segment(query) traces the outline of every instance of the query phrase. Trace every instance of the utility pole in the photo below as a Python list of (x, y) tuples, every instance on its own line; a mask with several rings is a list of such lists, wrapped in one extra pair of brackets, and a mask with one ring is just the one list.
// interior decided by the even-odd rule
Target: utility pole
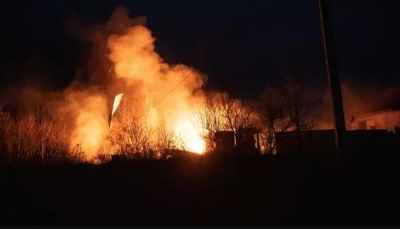
[(319, 12), (321, 24), (323, 42), (324, 48), (326, 68), (329, 85), (332, 97), (334, 117), (335, 135), (336, 144), (339, 161), (343, 163), (343, 157), (344, 137), (346, 129), (343, 107), (342, 99), (341, 88), (337, 65), (337, 60), (335, 50), (333, 30), (331, 19), (331, 12), (329, 2), (329, 0), (318, 0)]

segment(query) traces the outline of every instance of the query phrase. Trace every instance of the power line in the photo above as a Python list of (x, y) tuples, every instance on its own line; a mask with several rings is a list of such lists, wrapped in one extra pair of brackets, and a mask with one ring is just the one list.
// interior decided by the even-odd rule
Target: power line
[(192, 73), (191, 71), (190, 73), (185, 76), (181, 81), (166, 94), (159, 100), (150, 108), (145, 112), (141, 115), (140, 114), (139, 118), (146, 114), (147, 113), (154, 108), (160, 103), (168, 96), (186, 80)]
[[(167, 93), (159, 100), (150, 108), (139, 116), (137, 117), (140, 118), (143, 116), (158, 105), (159, 104), (167, 97), (177, 88), (193, 73), (191, 72), (190, 72), (176, 85)], [(107, 138), (94, 145), (89, 147), (84, 150), (83, 151), (83, 152), (93, 148), (101, 144), (107, 140), (109, 139)]]

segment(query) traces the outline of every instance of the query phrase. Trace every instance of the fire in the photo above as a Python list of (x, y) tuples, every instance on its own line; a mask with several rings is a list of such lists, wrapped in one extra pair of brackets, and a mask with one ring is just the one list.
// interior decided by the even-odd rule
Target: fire
[(189, 151), (200, 154), (203, 154), (206, 148), (205, 141), (200, 137), (195, 128), (190, 120), (184, 120), (184, 121), (177, 123), (176, 127), (175, 129), (181, 132), (183, 137), (183, 140), (185, 144), (185, 146)]
[(73, 150), (79, 150), (84, 152), (87, 158), (94, 158), (100, 145), (99, 144), (105, 138), (107, 129), (107, 119), (105, 118), (107, 113), (107, 108), (104, 96), (95, 91), (88, 89), (83, 92), (70, 92), (67, 97), (70, 108), (76, 111), (76, 121), (74, 130), (71, 137), (70, 148)]
[[(94, 106), (106, 106), (106, 100), (97, 100), (92, 105), (82, 108), (76, 123), (77, 127), (73, 137), (75, 143), (81, 140), (84, 146), (96, 145), (101, 143), (101, 139), (112, 131), (120, 129), (127, 132), (127, 136), (119, 136), (120, 140), (132, 145), (135, 150), (143, 150), (150, 145), (157, 145), (156, 133), (162, 125), (172, 128), (174, 145), (181, 149), (200, 154), (205, 152), (205, 142), (197, 131), (192, 122), (194, 114), (193, 105), (201, 103), (203, 94), (201, 89), (205, 81), (205, 76), (191, 68), (182, 64), (174, 65), (169, 65), (156, 53), (154, 43), (155, 39), (148, 28), (141, 24), (132, 25), (122, 28), (118, 27), (118, 33), (110, 34), (107, 39), (108, 51), (108, 57), (113, 65), (112, 71), (116, 81), (124, 81), (123, 85), (117, 93), (119, 93), (114, 99), (114, 103), (111, 109), (111, 115), (98, 116), (91, 111)], [(118, 21), (130, 21), (125, 10), (117, 9), (107, 25), (114, 23), (118, 26), (124, 25)], [(120, 116), (126, 115), (126, 117), (114, 120), (114, 116), (118, 116), (118, 111), (124, 100), (129, 101), (126, 97), (137, 98), (142, 104), (137, 103), (127, 104), (124, 109), (120, 111)], [(112, 120), (112, 128), (104, 128), (104, 120)], [(141, 147), (133, 144), (141, 138), (146, 143)], [(129, 109), (129, 113), (121, 114)]]

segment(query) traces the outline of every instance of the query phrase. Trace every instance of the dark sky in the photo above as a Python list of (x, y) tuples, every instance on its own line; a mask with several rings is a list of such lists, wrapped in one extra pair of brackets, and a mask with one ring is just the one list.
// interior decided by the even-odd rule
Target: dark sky
[[(0, 2), (1, 32), (2, 39), (1, 46), (1, 84), (3, 88), (10, 84), (23, 85), (33, 85), (46, 89), (59, 89), (68, 85), (74, 77), (77, 64), (82, 56), (83, 44), (67, 30), (68, 21), (75, 16), (82, 19), (84, 24), (105, 23), (114, 7), (122, 4), (130, 9), (132, 17), (141, 16), (147, 17), (147, 24), (156, 38), (156, 50), (169, 63), (182, 63), (195, 67), (209, 76), (208, 87), (226, 90), (235, 96), (252, 97), (265, 85), (280, 81), (283, 66), (298, 66), (302, 75), (309, 81), (325, 89), (326, 81), (317, 0), (252, 0), (189, 0), (119, 0), (109, 1), (87, 0), (68, 0), (60, 1), (44, 0), (26, 1), (16, 0)], [(399, 1), (355, 0), (334, 1), (333, 9), (333, 19), (340, 73), (343, 82), (355, 84), (361, 82), (379, 85), (398, 85), (400, 81), (400, 31)]]

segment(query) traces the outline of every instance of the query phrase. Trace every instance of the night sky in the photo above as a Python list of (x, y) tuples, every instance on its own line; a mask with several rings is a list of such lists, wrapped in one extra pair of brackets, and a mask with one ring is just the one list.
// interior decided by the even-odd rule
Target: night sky
[[(257, 1), (233, 0), (192, 0), (188, 1), (168, 0), (124, 0), (106, 1), (84, 0), (56, 1), (46, 0), (24, 1), (16, 0), (0, 2), (1, 16), (1, 87), (32, 85), (45, 90), (60, 90), (69, 85), (76, 74), (78, 63), (82, 63), (83, 53), (87, 44), (70, 29), (71, 21), (78, 20), (81, 25), (101, 24), (106, 22), (115, 6), (123, 5), (129, 8), (132, 17), (143, 16), (147, 17), (147, 24), (156, 39), (156, 50), (167, 63), (181, 63), (194, 67), (210, 77), (206, 88), (225, 90), (234, 96), (253, 97), (266, 85), (282, 81), (282, 71), (285, 66), (296, 66), (306, 81), (311, 82), (323, 89), (327, 87), (317, 0), (261, 0)], [(343, 83), (355, 85), (364, 84), (389, 86), (400, 85), (400, 31), (399, 1), (356, 0), (348, 1), (336, 1), (332, 6), (340, 75)]]

